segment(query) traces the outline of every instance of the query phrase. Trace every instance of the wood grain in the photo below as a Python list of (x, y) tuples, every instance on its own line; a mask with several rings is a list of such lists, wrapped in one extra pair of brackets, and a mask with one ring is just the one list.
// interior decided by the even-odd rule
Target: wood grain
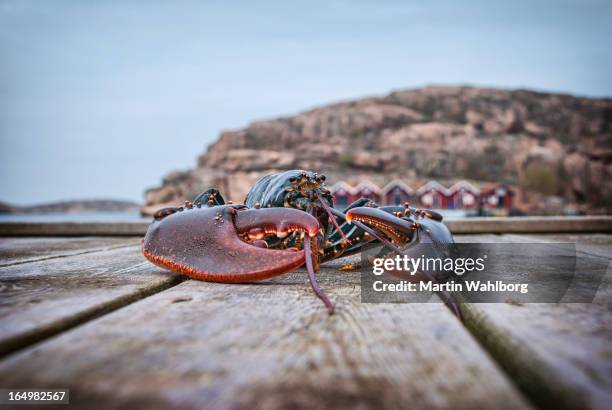
[(612, 304), (612, 235), (606, 234), (552, 234), (524, 235), (502, 235), (501, 240), (508, 241), (547, 243), (553, 245), (558, 242), (575, 244), (577, 258), (578, 278), (584, 280), (590, 279), (594, 282), (599, 281), (594, 278), (602, 273), (604, 278), (601, 278), (598, 291), (593, 302), (600, 304)]
[(140, 242), (139, 238), (111, 237), (88, 237), (68, 238), (46, 237), (35, 238), (13, 237), (0, 237), (0, 266), (4, 266), (59, 257), (112, 249), (125, 246), (136, 245)]
[(511, 239), (515, 238), (521, 242), (533, 241), (536, 242), (547, 242), (576, 243), (576, 250), (584, 254), (608, 259), (612, 259), (612, 234), (582, 234), (578, 233), (572, 234), (566, 234), (550, 233), (548, 234), (540, 234), (504, 235), (505, 239)]
[(580, 408), (607, 409), (612, 401), (612, 308), (608, 305), (582, 304), (527, 304), (520, 306), (504, 304), (468, 304), (463, 307), (467, 325), (481, 342), (532, 399), (535, 403), (544, 408)]
[(147, 262), (140, 254), (138, 245), (129, 247), (8, 266), (0, 268), (0, 355), (8, 353), (104, 313), (177, 283), (179, 279), (176, 275), (160, 269)]
[[(529, 304), (508, 304), (504, 303), (486, 304), (462, 304), (467, 326), (482, 344), (535, 403), (544, 408), (579, 408), (606, 409), (612, 402), (612, 305), (591, 303)], [(478, 242), (505, 241), (509, 242), (534, 241), (537, 237), (522, 238), (516, 235), (457, 236), (457, 240), (463, 242)], [(584, 236), (571, 238), (586, 245), (591, 241)], [(569, 237), (559, 236), (559, 240), (566, 241)], [(586, 246), (586, 251), (592, 253), (593, 249)], [(538, 238), (549, 240), (554, 238)]]
[[(481, 234), (479, 235), (455, 235), (456, 242), (488, 243), (533, 243), (544, 244), (551, 247), (552, 252), (565, 253), (569, 256), (575, 256), (576, 266), (576, 273), (568, 290), (562, 301), (571, 303), (591, 301), (601, 304), (612, 304), (612, 262), (609, 256), (611, 252), (605, 244), (612, 239), (612, 235), (574, 234), (519, 235), (513, 234), (496, 235), (492, 234)], [(574, 246), (568, 247), (568, 243)]]
[(473, 218), (446, 221), (445, 223), (454, 234), (508, 233), (572, 233), (576, 232), (585, 233), (599, 233), (612, 232), (612, 216), (592, 216), (570, 217), (541, 217), (536, 217)]
[(260, 284), (230, 285), (189, 281), (152, 296), (14, 355), (0, 363), (0, 382), (3, 386), (58, 385), (70, 387), (73, 408), (86, 408), (95, 403), (102, 408), (238, 408), (261, 409), (309, 408), (400, 408), (463, 409), (486, 408), (500, 409), (529, 408), (531, 407), (443, 304), (361, 304), (359, 297), (359, 276), (357, 272), (342, 273), (334, 269), (325, 269), (319, 275), (322, 286), (337, 305), (337, 314), (330, 317), (308, 287), (306, 273), (301, 271)]

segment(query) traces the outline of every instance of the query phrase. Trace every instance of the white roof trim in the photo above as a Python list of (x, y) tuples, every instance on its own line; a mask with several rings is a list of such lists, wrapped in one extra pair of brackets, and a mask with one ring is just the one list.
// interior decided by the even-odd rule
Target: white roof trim
[(347, 192), (352, 195), (355, 193), (355, 189), (352, 186), (347, 183), (343, 181), (339, 181), (332, 186), (331, 185), (330, 190), (333, 194), (340, 190), (343, 190)]
[(371, 181), (367, 180), (365, 180), (361, 182), (354, 188), (354, 192), (357, 193), (364, 189), (368, 189), (373, 192), (379, 194), (381, 193), (381, 188), (376, 184)]
[(388, 183), (382, 188), (370, 180), (365, 180), (361, 182), (356, 186), (352, 186), (344, 181), (338, 181), (328, 189), (333, 193), (343, 190), (352, 195), (358, 194), (361, 190), (368, 189), (377, 194), (385, 195), (392, 190), (395, 186), (402, 188), (406, 193), (420, 195), (428, 191), (433, 190), (441, 193), (447, 196), (451, 195), (463, 188), (468, 191), (478, 194), (481, 194), (481, 189), (467, 181), (463, 180), (457, 182), (449, 188), (445, 187), (436, 180), (431, 180), (415, 190), (400, 179), (395, 179)]
[(416, 193), (420, 195), (421, 194), (426, 192), (430, 190), (434, 190), (440, 192), (445, 195), (449, 195), (449, 190), (443, 186), (438, 182), (434, 180), (430, 180), (424, 185), (417, 189)]
[(406, 192), (410, 194), (414, 193), (414, 189), (402, 181), (398, 179), (395, 179), (390, 182), (382, 188), (382, 190), (383, 194), (387, 194), (390, 191), (397, 186), (404, 190)]
[(480, 193), (480, 189), (476, 187), (472, 184), (466, 181), (461, 180), (457, 182), (452, 186), (448, 190), (451, 194), (456, 192), (463, 188), (464, 189), (478, 194)]

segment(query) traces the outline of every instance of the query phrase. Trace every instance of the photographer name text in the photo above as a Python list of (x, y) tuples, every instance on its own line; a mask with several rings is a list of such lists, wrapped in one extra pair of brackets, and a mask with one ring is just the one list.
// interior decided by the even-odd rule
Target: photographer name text
[(382, 281), (377, 281), (373, 282), (373, 289), (377, 292), (462, 292), (466, 290), (470, 292), (518, 292), (525, 295), (528, 291), (528, 284), (524, 283), (508, 283), (499, 281), (467, 281), (463, 283), (448, 282), (444, 283), (422, 282), (416, 282), (402, 281), (395, 283), (386, 283)]
[[(442, 258), (421, 256), (416, 258), (397, 255), (393, 258), (376, 258), (372, 260), (373, 265), (372, 273), (378, 277), (386, 273), (392, 274), (406, 274), (413, 276), (420, 272), (441, 273), (453, 274), (460, 278), (467, 273), (484, 271), (487, 255), (477, 258)], [(493, 292), (514, 292), (527, 294), (529, 285), (525, 283), (510, 283), (499, 280), (469, 280), (462, 278), (461, 284), (451, 281), (440, 283), (429, 281), (420, 281), (416, 282), (405, 280), (399, 282), (389, 283), (379, 280), (373, 282), (373, 290), (377, 292)]]

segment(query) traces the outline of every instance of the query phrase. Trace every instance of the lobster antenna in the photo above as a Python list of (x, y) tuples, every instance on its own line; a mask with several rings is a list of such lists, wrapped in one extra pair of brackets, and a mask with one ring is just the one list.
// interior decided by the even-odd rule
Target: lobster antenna
[(306, 264), (307, 272), (308, 270), (310, 284), (314, 292), (317, 296), (325, 305), (328, 311), (328, 314), (331, 315), (334, 313), (334, 307), (333, 303), (329, 300), (323, 291), (320, 287), (317, 281), (313, 266), (312, 259), (312, 253), (310, 239), (311, 238), (305, 237), (303, 242)]
[(320, 195), (321, 194), (317, 193), (317, 197), (319, 200), (324, 209), (327, 213), (333, 224), (339, 232), (343, 239), (349, 242), (350, 244), (350, 241), (346, 236), (338, 224), (334, 215), (330, 208), (331, 208)]

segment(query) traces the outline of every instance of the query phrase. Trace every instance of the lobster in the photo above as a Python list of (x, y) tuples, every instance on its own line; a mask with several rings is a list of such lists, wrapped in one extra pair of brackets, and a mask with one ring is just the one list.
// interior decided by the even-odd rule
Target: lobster
[(241, 283), (261, 280), (283, 274), (305, 265), (313, 291), (326, 306), (329, 314), (333, 314), (334, 306), (319, 286), (315, 274), (320, 264), (335, 258), (359, 252), (366, 243), (379, 242), (389, 251), (405, 255), (415, 243), (453, 243), (452, 236), (442, 221), (442, 216), (435, 211), (410, 207), (407, 203), (402, 206), (379, 206), (367, 198), (360, 198), (342, 210), (334, 209), (332, 194), (325, 184), (325, 175), (303, 170), (291, 170), (262, 177), (249, 191), (243, 205), (226, 202), (218, 190), (211, 188), (181, 206), (164, 208), (157, 211), (142, 243), (142, 252), (147, 259), (157, 265), (197, 280), (227, 283)]

